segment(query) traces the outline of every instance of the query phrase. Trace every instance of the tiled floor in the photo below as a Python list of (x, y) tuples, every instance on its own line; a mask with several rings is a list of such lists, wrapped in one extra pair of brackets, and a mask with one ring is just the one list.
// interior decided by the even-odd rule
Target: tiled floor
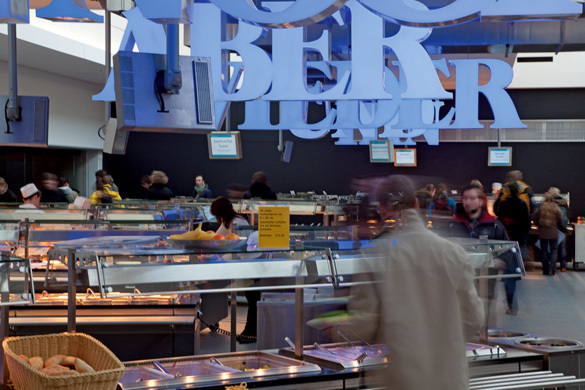
[(529, 272), (527, 276), (517, 283), (517, 297), (520, 311), (514, 316), (504, 314), (505, 306), (502, 298), (498, 306), (495, 327), (525, 331), (536, 335), (576, 340), (585, 344), (585, 271), (574, 271), (570, 269), (563, 273), (557, 271), (555, 276), (544, 276), (539, 268)]

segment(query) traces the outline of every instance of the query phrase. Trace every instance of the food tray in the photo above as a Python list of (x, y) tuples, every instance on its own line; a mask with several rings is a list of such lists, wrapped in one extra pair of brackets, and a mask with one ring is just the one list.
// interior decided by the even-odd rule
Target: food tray
[(247, 241), (246, 239), (232, 240), (183, 240), (166, 238), (166, 242), (172, 246), (181, 247), (188, 249), (220, 249), (224, 250), (235, 249), (240, 247), (244, 245)]
[[(256, 351), (247, 351), (220, 355), (204, 355), (125, 362), (126, 372), (120, 380), (120, 387), (124, 390), (143, 390), (181, 388), (191, 388), (190, 385), (216, 382), (238, 384), (244, 379), (269, 377), (283, 375), (283, 376), (315, 374), (321, 372), (321, 368), (313, 364), (273, 354)], [(157, 369), (158, 364), (163, 370)]]
[(467, 358), (492, 357), (502, 357), (506, 356), (506, 351), (498, 346), (490, 346), (481, 344), (471, 343), (467, 342), (466, 345), (466, 354)]
[[(303, 360), (317, 364), (320, 366), (329, 368), (340, 371), (351, 369), (373, 366), (384, 365), (388, 362), (388, 355), (390, 351), (387, 345), (382, 344), (366, 345), (358, 342), (351, 346), (346, 343), (340, 343), (320, 345), (316, 343), (312, 346), (303, 346)], [(287, 347), (279, 350), (279, 353), (285, 356), (294, 357), (294, 349)], [(365, 351), (368, 356), (361, 356)]]
[[(55, 334), (6, 338), (2, 344), (9, 370), (15, 390), (116, 390), (119, 378), (124, 374), (124, 365), (113, 353), (97, 340), (92, 337), (82, 333), (62, 333)], [(86, 362), (97, 371), (93, 373), (85, 373), (77, 375), (59, 376), (49, 376), (34, 369), (17, 355), (25, 354), (30, 357), (39, 356), (45, 360), (52, 356), (59, 354), (78, 357)]]

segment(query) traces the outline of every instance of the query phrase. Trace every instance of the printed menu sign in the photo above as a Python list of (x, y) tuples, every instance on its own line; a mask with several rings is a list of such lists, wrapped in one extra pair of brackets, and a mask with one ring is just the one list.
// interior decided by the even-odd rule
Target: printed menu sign
[(259, 248), (289, 248), (290, 224), (290, 214), (289, 207), (285, 206), (268, 207), (260, 206), (258, 214)]

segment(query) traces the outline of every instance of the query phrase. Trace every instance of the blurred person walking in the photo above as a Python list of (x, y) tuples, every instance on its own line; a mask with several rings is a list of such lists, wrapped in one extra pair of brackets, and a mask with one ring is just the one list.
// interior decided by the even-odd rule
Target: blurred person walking
[(268, 179), (266, 173), (262, 171), (258, 171), (253, 174), (252, 183), (248, 190), (244, 195), (244, 199), (258, 198), (268, 200), (276, 200), (277, 198), (276, 194), (273, 192), (267, 184)]
[(42, 187), (43, 203), (68, 203), (65, 193), (59, 189), (59, 179), (57, 175), (52, 173), (46, 172), (42, 174)]
[(76, 190), (72, 189), (69, 184), (68, 179), (65, 177), (60, 177), (59, 180), (59, 190), (60, 190), (64, 193), (66, 198), (69, 203), (74, 203), (75, 199), (79, 194), (80, 193)]
[(375, 381), (367, 385), (383, 385), (392, 390), (415, 390), (422, 389), (445, 390), (463, 390), (468, 388), (468, 369), (465, 342), (473, 336), (482, 324), (484, 317), (484, 309), (473, 283), (474, 272), (467, 255), (461, 247), (442, 238), (427, 229), (416, 209), (417, 205), (413, 185), (407, 177), (397, 175), (386, 178), (381, 184), (376, 195), (382, 220), (390, 218), (401, 221), (400, 227), (380, 237), (398, 244), (381, 246), (379, 259), (367, 261), (374, 283), (368, 283), (352, 288), (348, 309), (350, 313), (359, 312), (352, 321), (352, 329), (365, 340), (385, 343), (390, 347), (389, 363), (381, 374), (383, 378), (369, 378)]

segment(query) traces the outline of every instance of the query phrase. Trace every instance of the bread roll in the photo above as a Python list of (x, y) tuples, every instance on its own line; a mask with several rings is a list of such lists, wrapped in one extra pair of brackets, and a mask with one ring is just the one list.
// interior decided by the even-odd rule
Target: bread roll
[(72, 371), (67, 367), (66, 367), (58, 365), (52, 365), (54, 366), (49, 366), (42, 368), (39, 370), (40, 372), (50, 376), (59, 376), (64, 374), (68, 374), (69, 371)]
[(32, 368), (38, 370), (42, 368), (43, 366), (43, 361), (42, 357), (36, 356), (35, 357), (31, 357), (29, 360), (29, 362)]
[(26, 362), (30, 364), (29, 359), (27, 355), (19, 355), (17, 356)]
[(76, 370), (80, 373), (92, 373), (96, 371), (91, 367), (91, 366), (81, 359), (77, 358), (75, 362), (75, 366)]
[(60, 363), (60, 365), (68, 367), (74, 367), (75, 365), (75, 360), (78, 359), (74, 356), (66, 356)]
[(46, 367), (55, 366), (60, 364), (61, 362), (65, 357), (65, 355), (61, 354), (60, 354), (49, 357), (46, 361), (45, 360), (44, 367)]

